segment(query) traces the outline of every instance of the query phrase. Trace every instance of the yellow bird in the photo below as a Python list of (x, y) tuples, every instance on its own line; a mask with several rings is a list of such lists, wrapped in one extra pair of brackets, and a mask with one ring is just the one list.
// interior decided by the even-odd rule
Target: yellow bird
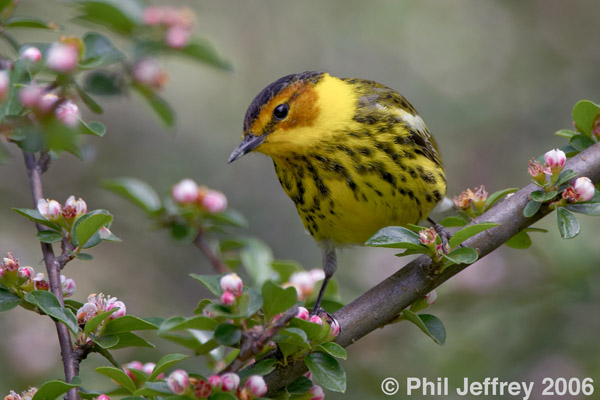
[(401, 226), (423, 220), (446, 193), (446, 181), (442, 162), (437, 144), (413, 106), (399, 92), (373, 81), (355, 78), (339, 78), (324, 72), (310, 71), (283, 77), (268, 85), (254, 98), (247, 111), (244, 121), (242, 142), (230, 155), (229, 164), (251, 151), (264, 153), (272, 158), (279, 181), (287, 194), (294, 202), (305, 227), (322, 248), (325, 277), (312, 313), (317, 313), (326, 286), (336, 269), (336, 248), (345, 245), (362, 245), (380, 229), (387, 226)]

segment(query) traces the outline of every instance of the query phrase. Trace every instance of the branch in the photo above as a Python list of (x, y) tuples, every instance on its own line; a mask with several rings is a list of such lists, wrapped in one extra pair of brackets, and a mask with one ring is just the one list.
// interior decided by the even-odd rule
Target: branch
[(223, 274), (229, 272), (230, 270), (224, 262), (214, 253), (209, 244), (204, 237), (204, 233), (201, 231), (196, 237), (194, 244), (201, 250), (204, 255), (209, 261), (213, 267), (215, 271), (219, 274)]
[[(57, 297), (61, 305), (64, 306), (60, 277), (60, 270), (68, 260), (62, 253), (58, 260), (55, 256), (52, 245), (48, 243), (41, 243), (41, 247), (46, 268), (51, 292)], [(66, 382), (70, 382), (74, 377), (78, 375), (79, 365), (76, 355), (74, 353), (69, 330), (62, 322), (56, 321), (56, 325), (63, 363)], [(37, 162), (33, 153), (23, 152), (33, 199), (34, 208), (37, 208), (37, 201), (43, 197), (42, 181), (41, 178), (42, 171), (47, 165), (46, 159), (43, 155), (41, 164)], [(77, 390), (75, 387), (67, 393), (67, 400), (78, 400)], [(39, 232), (45, 229), (42, 225), (36, 223), (36, 227)]]
[[(342, 329), (335, 342), (345, 347), (349, 346), (367, 334), (385, 325), (395, 318), (405, 308), (468, 266), (466, 265), (453, 265), (437, 275), (430, 273), (427, 267), (431, 262), (428, 256), (420, 256), (386, 279), (338, 311), (334, 315)], [(479, 233), (465, 241), (464, 245), (478, 250), (481, 258), (493, 251), (525, 228), (551, 213), (548, 207), (544, 205), (537, 214), (530, 218), (524, 217), (522, 211), (529, 200), (530, 193), (538, 189), (536, 185), (530, 183), (473, 221), (472, 223), (495, 222), (501, 225)], [(600, 142), (582, 152), (568, 161), (565, 167), (576, 172), (581, 176), (587, 176), (595, 183), (600, 182)], [(305, 363), (301, 360), (278, 369), (265, 377), (269, 390), (267, 396), (273, 395), (276, 391), (291, 383), (307, 371)]]

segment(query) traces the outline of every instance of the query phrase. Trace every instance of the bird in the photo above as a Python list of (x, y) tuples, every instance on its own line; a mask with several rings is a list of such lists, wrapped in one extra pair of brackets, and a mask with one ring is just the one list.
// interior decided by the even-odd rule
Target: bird
[(358, 78), (340, 78), (323, 71), (308, 71), (285, 76), (267, 85), (251, 102), (244, 117), (242, 143), (229, 155), (228, 164), (251, 152), (259, 152), (271, 157), (280, 184), (294, 203), (305, 227), (321, 248), (324, 279), (312, 311), (313, 315), (323, 311), (320, 306), (327, 284), (337, 269), (336, 250), (347, 245), (362, 245), (379, 230), (388, 226), (404, 226), (424, 220), (446, 193), (446, 177), (438, 145), (418, 113), (405, 97), (393, 89), (371, 80)]

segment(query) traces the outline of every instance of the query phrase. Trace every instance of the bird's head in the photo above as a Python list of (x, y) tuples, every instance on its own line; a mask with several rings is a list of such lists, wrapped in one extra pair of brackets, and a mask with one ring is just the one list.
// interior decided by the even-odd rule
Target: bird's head
[(293, 152), (302, 153), (304, 149), (314, 146), (336, 127), (342, 126), (343, 121), (352, 120), (356, 97), (344, 82), (323, 72), (310, 71), (283, 77), (265, 87), (254, 99), (247, 110), (244, 122), (242, 143), (234, 150), (229, 159), (232, 162), (250, 152), (255, 150), (273, 157)]

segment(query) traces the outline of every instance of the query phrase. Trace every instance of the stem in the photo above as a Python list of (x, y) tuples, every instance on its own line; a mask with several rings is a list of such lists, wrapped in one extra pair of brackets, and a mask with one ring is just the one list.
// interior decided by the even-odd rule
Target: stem
[[(64, 369), (65, 377), (66, 382), (70, 382), (74, 377), (78, 375), (79, 366), (76, 356), (74, 352), (69, 330), (62, 322), (55, 321)], [(63, 265), (55, 257), (52, 245), (48, 243), (41, 243), (41, 247), (46, 268), (51, 292), (57, 297), (61, 305), (64, 306), (64, 302), (62, 292), (60, 278), (60, 271)], [(39, 199), (43, 198), (43, 192), (41, 176), (41, 169), (37, 162), (33, 153), (23, 152), (33, 199), (34, 207), (35, 208)], [(67, 393), (67, 400), (76, 400), (79, 398), (76, 387)], [(39, 232), (45, 229), (42, 225), (36, 223), (36, 227)]]
[(226, 264), (215, 254), (209, 244), (204, 237), (203, 232), (200, 232), (197, 236), (194, 242), (195, 244), (202, 252), (209, 261), (217, 273), (220, 274), (226, 273), (230, 271)]
[[(431, 260), (428, 256), (420, 256), (334, 314), (335, 319), (340, 323), (341, 331), (335, 341), (346, 348), (367, 334), (385, 325), (397, 317), (402, 310), (468, 266), (469, 265), (452, 265), (439, 274), (432, 273), (429, 267)], [(523, 216), (523, 210), (530, 199), (531, 192), (540, 189), (533, 182), (502, 201), (474, 220), (472, 223), (495, 222), (501, 225), (479, 233), (465, 241), (464, 245), (478, 250), (481, 259), (524, 229), (551, 213), (551, 208), (545, 205), (534, 216), (527, 218)], [(569, 160), (565, 167), (577, 172), (579, 176), (586, 176), (596, 183), (600, 182), (600, 143), (597, 143)], [(269, 390), (266, 396), (271, 396), (283, 387), (291, 383), (307, 371), (304, 361), (300, 360), (277, 369), (265, 377)]]

